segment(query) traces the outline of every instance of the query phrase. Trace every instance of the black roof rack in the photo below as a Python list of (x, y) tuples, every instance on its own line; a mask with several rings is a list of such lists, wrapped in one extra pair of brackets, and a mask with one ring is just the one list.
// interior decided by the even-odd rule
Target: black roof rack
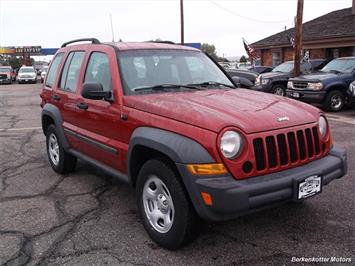
[(92, 44), (101, 44), (101, 43), (98, 39), (94, 38), (80, 38), (82, 39), (78, 39), (70, 41), (63, 43), (61, 47), (62, 47), (62, 48), (67, 46), (69, 44), (79, 42), (87, 41), (91, 41)]

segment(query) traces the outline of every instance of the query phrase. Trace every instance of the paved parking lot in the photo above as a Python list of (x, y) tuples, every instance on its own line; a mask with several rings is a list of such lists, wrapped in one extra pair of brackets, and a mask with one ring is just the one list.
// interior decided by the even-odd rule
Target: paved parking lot
[(54, 173), (48, 164), (45, 148), (45, 139), (40, 127), (40, 113), (39, 100), (40, 84), (17, 85), (0, 85), (0, 265), (87, 265), (91, 264), (126, 265), (187, 265), (278, 265), (291, 264), (292, 257), (337, 257), (350, 258), (354, 255), (354, 240), (355, 130), (355, 110), (348, 110), (340, 114), (329, 114), (335, 145), (347, 149), (349, 161), (349, 175), (323, 188), (322, 194), (302, 204), (289, 204), (227, 222), (217, 223), (205, 223), (199, 238), (189, 246), (174, 252), (161, 249), (148, 238), (137, 216), (133, 189), (116, 181), (87, 164), (80, 162), (75, 173), (63, 176)]

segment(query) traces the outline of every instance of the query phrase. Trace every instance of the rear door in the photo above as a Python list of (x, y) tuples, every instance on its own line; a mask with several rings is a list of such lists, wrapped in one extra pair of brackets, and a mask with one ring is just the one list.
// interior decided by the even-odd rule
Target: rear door
[(123, 166), (121, 158), (123, 145), (121, 141), (122, 135), (121, 128), (122, 122), (120, 118), (120, 113), (119, 94), (118, 92), (120, 84), (112, 81), (117, 79), (118, 74), (116, 54), (112, 47), (104, 45), (100, 45), (91, 50), (84, 69), (82, 83), (91, 82), (100, 83), (105, 91), (111, 91), (112, 97), (109, 101), (105, 100), (94, 100), (86, 99), (79, 95), (77, 105), (81, 108), (77, 131), (79, 141), (78, 150), (87, 155), (116, 169), (121, 170)]
[(82, 64), (84, 60), (85, 52), (83, 51), (70, 51), (66, 56), (65, 62), (58, 80), (52, 95), (53, 102), (60, 108), (61, 113), (63, 122), (63, 126), (65, 134), (72, 146), (75, 147), (78, 140), (74, 137), (77, 130), (76, 124), (80, 114), (80, 112), (76, 106), (78, 98), (77, 94), (78, 88), (78, 83)]

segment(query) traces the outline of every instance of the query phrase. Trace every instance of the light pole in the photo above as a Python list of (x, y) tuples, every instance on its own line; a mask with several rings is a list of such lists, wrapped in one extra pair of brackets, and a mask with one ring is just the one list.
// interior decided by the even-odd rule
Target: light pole
[(184, 20), (183, 5), (183, 0), (180, 0), (180, 11), (181, 27), (181, 44), (184, 44)]

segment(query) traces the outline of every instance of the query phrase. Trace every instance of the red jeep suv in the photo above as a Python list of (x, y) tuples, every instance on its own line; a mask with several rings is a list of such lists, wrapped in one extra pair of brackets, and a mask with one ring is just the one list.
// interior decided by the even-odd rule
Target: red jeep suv
[[(135, 43), (101, 43), (96, 39), (81, 39), (64, 43), (52, 61), (41, 92), (42, 124), (49, 161), (54, 171), (63, 174), (74, 170), (78, 159), (86, 161), (136, 188), (137, 204), (145, 229), (153, 240), (165, 248), (175, 249), (193, 240), (197, 235), (199, 218), (215, 221), (230, 219), (283, 202), (303, 200), (321, 192), (323, 187), (333, 180), (343, 176), (347, 173), (346, 152), (333, 147), (327, 119), (320, 110), (309, 105), (286, 98), (238, 88), (217, 63), (199, 50), (180, 45), (153, 42)], [(76, 42), (91, 41), (86, 44)]]

